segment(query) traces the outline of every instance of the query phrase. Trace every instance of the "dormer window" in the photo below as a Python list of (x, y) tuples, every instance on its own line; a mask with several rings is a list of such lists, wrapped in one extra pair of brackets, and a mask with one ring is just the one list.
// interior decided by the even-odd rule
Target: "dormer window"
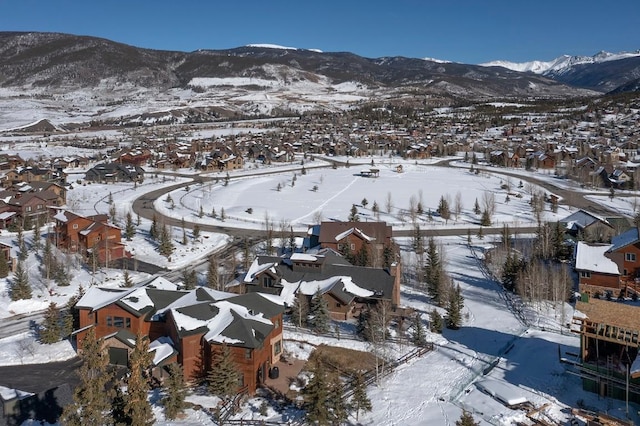
[(625, 260), (629, 262), (635, 262), (636, 260), (636, 254), (634, 253), (625, 253)]

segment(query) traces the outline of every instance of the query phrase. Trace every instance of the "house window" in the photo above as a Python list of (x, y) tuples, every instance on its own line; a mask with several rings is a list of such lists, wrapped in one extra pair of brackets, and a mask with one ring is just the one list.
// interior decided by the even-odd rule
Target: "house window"
[(106, 319), (106, 325), (110, 327), (113, 326), (113, 320), (111, 316), (107, 316)]
[(279, 329), (280, 327), (280, 322), (279, 320), (275, 320), (274, 327), (275, 329)]
[(283, 341), (279, 340), (274, 344), (274, 353), (275, 355), (279, 355), (282, 351), (282, 342)]
[(252, 355), (252, 350), (250, 349), (245, 349), (245, 359), (251, 359)]
[(262, 277), (263, 283), (263, 287), (273, 287), (274, 284), (271, 276), (266, 275)]
[(590, 271), (581, 271), (580, 273), (580, 277), (583, 278), (591, 278), (591, 274)]
[(244, 375), (245, 374), (240, 373), (238, 379), (238, 386), (239, 388), (243, 388), (245, 386)]
[(355, 250), (355, 243), (351, 243), (350, 246), (351, 250)]
[(636, 260), (636, 254), (634, 253), (625, 253), (625, 260), (629, 262), (635, 262)]
[[(115, 316), (117, 317), (113, 317), (113, 326), (119, 328), (131, 328), (131, 319), (129, 318), (119, 317)], [(107, 321), (108, 321), (107, 325), (109, 325), (109, 316)]]
[(30, 206), (26, 206), (25, 209), (26, 212), (30, 212), (32, 211), (32, 207)]
[(73, 224), (73, 229), (78, 229), (78, 224)]
[(340, 302), (336, 302), (336, 308), (340, 308), (342, 306)]

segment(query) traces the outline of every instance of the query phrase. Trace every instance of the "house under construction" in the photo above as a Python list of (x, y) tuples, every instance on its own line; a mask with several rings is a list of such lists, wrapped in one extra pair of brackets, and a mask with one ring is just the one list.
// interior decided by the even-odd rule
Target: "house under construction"
[(640, 358), (638, 357), (640, 340), (640, 307), (620, 302), (590, 298), (584, 293), (582, 299), (576, 303), (576, 310), (572, 322), (572, 330), (581, 335), (581, 346), (580, 361), (574, 364), (583, 382), (584, 389), (605, 396), (640, 403)]

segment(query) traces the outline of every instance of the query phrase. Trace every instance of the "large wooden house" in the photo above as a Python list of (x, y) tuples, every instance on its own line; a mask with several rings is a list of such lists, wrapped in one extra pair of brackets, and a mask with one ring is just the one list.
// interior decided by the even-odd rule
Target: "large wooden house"
[(602, 300), (583, 294), (582, 299), (576, 302), (576, 308), (571, 326), (572, 331), (579, 334), (581, 339), (579, 362), (575, 365), (579, 372), (585, 390), (597, 393), (601, 396), (640, 402), (640, 360), (639, 356), (640, 336), (640, 308), (626, 303)]
[(203, 377), (211, 368), (213, 354), (225, 345), (230, 348), (234, 362), (241, 374), (238, 390), (253, 394), (258, 386), (265, 380), (270, 370), (279, 360), (283, 350), (282, 339), (282, 317), (285, 306), (272, 296), (254, 293), (240, 295), (216, 291), (201, 287), (191, 291), (181, 290), (166, 280), (158, 278), (144, 286), (128, 289), (110, 289), (91, 287), (78, 302), (75, 307), (79, 312), (80, 324), (76, 332), (78, 347), (82, 351), (82, 342), (89, 328), (94, 328), (97, 337), (104, 339), (112, 364), (127, 365), (132, 346), (132, 336), (148, 336), (151, 342), (151, 349), (164, 348), (155, 354), (154, 363), (157, 368), (176, 361), (182, 366), (185, 377), (189, 380), (196, 380)]
[(82, 216), (66, 210), (61, 210), (54, 216), (55, 222), (55, 243), (57, 247), (72, 253), (79, 253), (86, 257), (93, 253), (98, 261), (102, 263), (107, 263), (113, 260), (123, 258), (128, 256), (124, 245), (121, 241), (122, 230), (109, 222), (107, 215)]
[(377, 267), (384, 265), (384, 259), (392, 254), (394, 250), (392, 238), (392, 227), (383, 222), (322, 222), (316, 235), (311, 235), (311, 240), (309, 244), (311, 247), (318, 245), (322, 248), (327, 248), (343, 254), (348, 253), (355, 255), (366, 250), (366, 256), (368, 259), (367, 265)]
[(229, 285), (228, 290), (241, 293), (254, 292), (268, 293), (281, 296), (288, 306), (292, 306), (296, 298), (304, 298), (308, 301), (319, 291), (327, 304), (332, 319), (345, 320), (357, 317), (363, 306), (375, 304), (381, 301), (388, 301), (394, 308), (400, 304), (400, 267), (396, 263), (389, 269), (355, 266), (346, 261), (343, 257), (329, 249), (324, 249), (316, 254), (308, 254), (297, 253), (285, 258), (270, 256), (260, 256), (254, 260), (247, 273), (239, 277)]

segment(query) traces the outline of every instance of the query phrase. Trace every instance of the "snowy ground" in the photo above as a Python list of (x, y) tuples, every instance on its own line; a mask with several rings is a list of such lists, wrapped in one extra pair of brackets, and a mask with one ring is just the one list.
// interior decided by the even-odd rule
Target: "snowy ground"
[[(465, 322), (459, 331), (445, 330), (443, 335), (428, 335), (438, 346), (434, 352), (401, 367), (378, 385), (368, 388), (374, 410), (359, 417), (362, 425), (453, 425), (465, 407), (483, 424), (506, 425), (525, 420), (523, 412), (511, 410), (479, 390), (474, 383), (488, 378), (507, 384), (537, 406), (549, 403), (543, 415), (558, 423), (568, 421), (567, 409), (581, 402), (588, 407), (620, 415), (624, 405), (622, 401), (599, 400), (596, 395), (582, 391), (579, 379), (566, 373), (558, 358), (558, 346), (562, 352), (578, 352), (579, 339), (562, 328), (567, 319), (554, 319), (557, 311), (530, 310), (527, 314), (534, 324), (554, 323), (552, 332), (524, 325), (509, 311), (501, 288), (482, 274), (476, 257), (492, 241), (473, 238), (473, 251), (466, 245), (466, 236), (440, 238), (449, 272), (462, 289), (465, 300)], [(226, 226), (262, 227), (266, 212), (276, 226), (283, 220), (303, 229), (320, 211), (323, 218), (346, 219), (352, 205), (357, 204), (361, 220), (375, 219), (371, 208), (375, 200), (380, 208), (380, 218), (400, 229), (411, 229), (407, 211), (413, 197), (434, 213), (432, 220), (423, 214), (419, 219), (422, 227), (457, 227), (465, 229), (478, 219), (471, 210), (476, 197), (481, 204), (484, 193), (494, 194), (497, 207), (493, 223), (523, 225), (532, 223), (528, 195), (505, 202), (504, 179), (492, 174), (475, 175), (466, 171), (405, 162), (403, 174), (395, 171), (397, 164), (376, 158), (376, 167), (380, 169), (380, 177), (375, 179), (356, 176), (369, 162), (347, 168), (308, 169), (306, 175), (297, 174), (294, 187), (292, 166), (284, 173), (233, 179), (229, 184), (195, 185), (172, 193), (175, 205), (171, 210), (164, 197), (156, 201), (155, 206), (164, 213), (191, 221), (223, 222), (206, 216), (199, 218), (197, 213), (201, 204), (206, 215), (213, 208), (227, 212)], [(42, 309), (51, 301), (62, 303), (82, 285), (96, 284), (118, 286), (123, 271), (105, 270), (95, 276), (83, 269), (74, 269), (73, 285), (63, 288), (50, 287), (39, 278), (37, 258), (33, 255), (27, 261), (34, 286), (34, 300), (29, 302), (10, 302), (6, 293), (7, 280), (0, 281), (0, 317)], [(79, 185), (69, 193), (69, 203), (82, 214), (107, 213), (109, 191), (117, 205), (117, 219), (121, 224), (134, 199), (144, 191), (179, 182), (155, 177), (150, 173), (144, 184), (133, 190), (130, 185)], [(0, 365), (28, 364), (69, 358), (74, 355), (71, 345), (63, 342), (55, 346), (42, 346), (28, 333), (0, 340)], [(224, 244), (225, 236), (213, 233), (197, 244), (180, 245), (182, 230), (176, 229), (173, 234), (179, 253), (172, 259), (178, 268)], [(140, 232), (128, 246), (140, 259), (168, 266)], [(188, 410), (184, 419), (176, 422), (164, 421), (161, 407), (157, 406), (154, 410), (158, 425), (180, 424), (185, 425), (214, 424), (211, 418), (201, 411)], [(429, 298), (409, 286), (402, 288), (402, 303), (426, 314), (432, 309)], [(440, 197), (449, 195), (452, 205), (459, 191), (462, 207), (460, 216), (446, 222), (435, 214)], [(258, 418), (259, 398), (253, 398), (237, 418)], [(363, 342), (322, 338), (327, 343), (370, 350)], [(189, 400), (204, 406), (214, 406), (217, 400), (201, 395), (192, 395)], [(0, 240), (15, 245), (15, 235), (3, 231)], [(310, 349), (286, 346), (304, 359)], [(547, 220), (554, 220), (569, 213), (561, 210), (556, 216), (547, 210)], [(400, 239), (399, 243), (405, 248), (404, 256), (411, 256), (408, 241)], [(525, 191), (512, 179), (512, 194)], [(263, 170), (253, 167), (237, 174), (254, 174)], [(387, 194), (392, 192), (392, 208), (386, 212)], [(305, 340), (321, 344), (319, 337), (304, 335)], [(141, 219), (140, 229), (149, 229), (149, 222)], [(270, 409), (269, 419), (283, 418)], [(486, 368), (495, 363), (495, 367), (483, 376)], [(366, 208), (362, 206), (362, 198), (369, 200)], [(284, 337), (297, 337), (287, 330)], [(614, 206), (620, 201), (605, 199)], [(25, 233), (29, 244), (31, 234)], [(245, 212), (251, 206), (253, 214)], [(133, 279), (145, 278), (140, 274)]]

